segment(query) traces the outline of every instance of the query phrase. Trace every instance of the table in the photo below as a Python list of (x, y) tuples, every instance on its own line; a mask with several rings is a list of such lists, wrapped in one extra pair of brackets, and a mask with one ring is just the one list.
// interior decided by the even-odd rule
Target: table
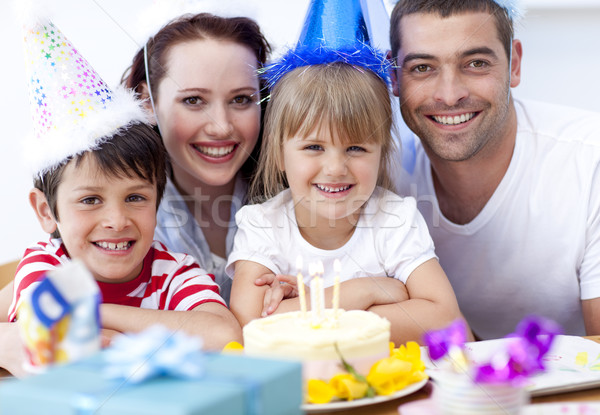
[[(401, 415), (398, 411), (398, 407), (403, 404), (417, 400), (429, 398), (432, 389), (429, 382), (424, 388), (410, 395), (385, 402), (371, 405), (347, 409), (343, 411), (321, 412), (318, 414), (323, 415)], [(531, 398), (531, 403), (573, 402), (580, 401), (600, 401), (600, 388), (586, 390)], [(9, 373), (0, 368), (0, 383), (2, 377), (10, 377)], [(587, 338), (600, 344), (600, 336), (587, 336)]]
[[(342, 412), (337, 411), (333, 412), (321, 412), (320, 415), (339, 415), (343, 413), (345, 415), (399, 415), (398, 408), (400, 405), (417, 400), (429, 398), (432, 389), (429, 383), (423, 388), (411, 395), (381, 403), (349, 409), (347, 409)], [(580, 401), (600, 401), (600, 388), (585, 390), (531, 398), (531, 403), (571, 402)], [(600, 343), (600, 336), (587, 336), (587, 338)]]

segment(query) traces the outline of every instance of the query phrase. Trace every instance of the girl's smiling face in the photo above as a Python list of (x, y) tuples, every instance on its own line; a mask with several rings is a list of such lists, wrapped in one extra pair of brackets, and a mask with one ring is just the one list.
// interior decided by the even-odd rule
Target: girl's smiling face
[(158, 86), (155, 105), (162, 136), (171, 161), (176, 182), (187, 194), (194, 194), (195, 188), (202, 185), (219, 186), (230, 184), (256, 145), (260, 129), (260, 96), (256, 57), (251, 48), (229, 41), (206, 39), (177, 44), (170, 49), (167, 56), (167, 73)]
[(120, 283), (135, 279), (141, 272), (144, 259), (152, 244), (156, 222), (157, 191), (156, 185), (134, 175), (130, 177), (117, 177), (100, 172), (100, 168), (92, 157), (84, 156), (79, 165), (72, 161), (66, 166), (56, 193), (58, 219), (56, 223), (64, 244), (71, 258), (81, 259), (97, 281)]
[(330, 130), (327, 126), (323, 128), (317, 128), (306, 137), (292, 137), (284, 142), (281, 168), (285, 173), (294, 201), (297, 221), (300, 227), (318, 227), (325, 226), (334, 227), (339, 220), (355, 224), (360, 214), (360, 209), (371, 196), (377, 184), (380, 171), (381, 153), (381, 145), (375, 143), (343, 140), (330, 134)]

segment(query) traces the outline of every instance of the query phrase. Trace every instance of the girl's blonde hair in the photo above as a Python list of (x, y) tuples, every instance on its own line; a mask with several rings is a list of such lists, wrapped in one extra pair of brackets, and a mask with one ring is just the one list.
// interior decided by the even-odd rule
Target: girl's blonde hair
[(360, 67), (341, 62), (334, 63), (308, 66), (298, 68), (288, 73), (273, 87), (266, 111), (262, 145), (257, 172), (251, 183), (250, 194), (250, 202), (257, 203), (274, 196), (288, 186), (285, 174), (279, 168), (282, 164), (282, 151), (284, 142), (288, 139), (297, 136), (307, 137), (316, 128), (329, 127), (331, 137), (338, 137), (343, 144), (374, 143), (381, 145), (381, 158), (378, 185), (391, 190), (390, 169), (390, 157), (393, 147), (392, 133), (393, 121), (390, 92), (384, 80), (371, 71)]

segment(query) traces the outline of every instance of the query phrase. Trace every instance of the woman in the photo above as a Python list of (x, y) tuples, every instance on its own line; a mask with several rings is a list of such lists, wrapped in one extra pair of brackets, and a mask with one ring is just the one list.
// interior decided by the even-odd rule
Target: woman
[(271, 48), (254, 21), (244, 17), (226, 18), (202, 13), (195, 15), (186, 15), (176, 19), (161, 29), (135, 56), (132, 65), (123, 77), (123, 83), (146, 99), (147, 107), (153, 113), (170, 158), (169, 179), (159, 211), (155, 238), (165, 243), (170, 249), (191, 254), (214, 276), (221, 289), (221, 295), (228, 303), (231, 283), (224, 271), (227, 256), (231, 249), (236, 228), (234, 217), (237, 210), (246, 203), (247, 183), (255, 168), (261, 132), (261, 87), (257, 72), (265, 63)]

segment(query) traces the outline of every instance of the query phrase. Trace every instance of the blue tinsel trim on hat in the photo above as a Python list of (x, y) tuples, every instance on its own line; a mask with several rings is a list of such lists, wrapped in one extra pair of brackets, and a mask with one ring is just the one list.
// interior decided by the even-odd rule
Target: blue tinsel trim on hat
[(506, 10), (510, 19), (514, 22), (518, 21), (523, 17), (524, 13), (523, 9), (520, 4), (521, 2), (518, 0), (494, 0), (498, 5)]
[(385, 54), (367, 44), (358, 44), (351, 47), (339, 49), (333, 49), (323, 46), (316, 49), (312, 47), (299, 46), (290, 50), (277, 61), (266, 66), (263, 70), (261, 75), (265, 80), (267, 86), (270, 90), (284, 75), (293, 70), (300, 67), (312, 65), (327, 64), (337, 62), (341, 62), (371, 70), (381, 78), (389, 85), (390, 84), (389, 71), (392, 65), (387, 59)]

